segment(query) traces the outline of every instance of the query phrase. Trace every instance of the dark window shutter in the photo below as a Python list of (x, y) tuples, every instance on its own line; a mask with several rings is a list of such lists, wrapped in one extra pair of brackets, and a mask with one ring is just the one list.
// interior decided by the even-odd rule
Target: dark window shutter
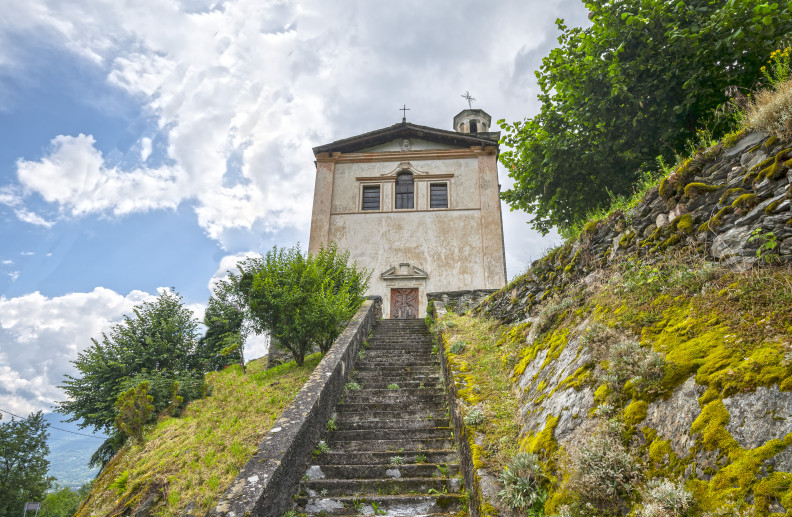
[(430, 208), (448, 208), (448, 191), (446, 183), (430, 184)]
[(376, 186), (364, 186), (362, 190), (362, 210), (380, 210), (380, 186)]

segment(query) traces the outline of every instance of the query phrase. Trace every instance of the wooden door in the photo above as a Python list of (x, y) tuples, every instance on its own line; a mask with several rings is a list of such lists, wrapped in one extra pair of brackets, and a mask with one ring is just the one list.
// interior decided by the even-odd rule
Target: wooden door
[(418, 318), (418, 288), (404, 288), (402, 289), (391, 289), (391, 319), (413, 319)]

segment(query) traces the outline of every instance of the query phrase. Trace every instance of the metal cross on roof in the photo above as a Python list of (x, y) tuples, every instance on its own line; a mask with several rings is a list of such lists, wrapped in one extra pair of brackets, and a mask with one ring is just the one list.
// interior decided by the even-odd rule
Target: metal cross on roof
[(408, 108), (406, 108), (406, 104), (404, 104), (402, 109), (401, 107), (399, 110), (403, 111), (403, 122), (406, 122), (406, 111), (411, 110)]
[(466, 91), (465, 93), (460, 96), (464, 98), (468, 101), (469, 105), (469, 108), (472, 108), (472, 101), (475, 101), (476, 99), (470, 95), (469, 91)]

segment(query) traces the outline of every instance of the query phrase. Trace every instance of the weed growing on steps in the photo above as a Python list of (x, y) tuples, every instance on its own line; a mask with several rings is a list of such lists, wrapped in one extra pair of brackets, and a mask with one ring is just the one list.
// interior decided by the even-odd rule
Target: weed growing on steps
[(426, 456), (423, 454), (417, 454), (415, 458), (415, 463), (426, 463)]
[(392, 383), (387, 386), (387, 389), (392, 390), (396, 390), (400, 389), (399, 385), (395, 383)]
[[(271, 428), (277, 418), (294, 398), (321, 358), (318, 353), (306, 358), (302, 368), (290, 362), (266, 371), (266, 361), (251, 361), (248, 365), (248, 374), (244, 375), (238, 365), (207, 374), (206, 381), (212, 392), (211, 396), (190, 402), (179, 417), (161, 417), (156, 424), (145, 430), (142, 443), (128, 443), (106, 466), (94, 482), (91, 497), (78, 513), (79, 517), (112, 514), (120, 504), (134, 510), (140, 503), (140, 496), (147, 493), (147, 487), (156, 487), (167, 494), (151, 512), (164, 517), (179, 516), (189, 503), (195, 503), (194, 513), (203, 515), (217, 504), (226, 489), (256, 449), (262, 438)], [(110, 484), (125, 471), (129, 472), (123, 491), (108, 490)]]
[(345, 390), (352, 391), (357, 391), (361, 389), (361, 385), (354, 381), (350, 382), (347, 382), (345, 386)]
[(323, 440), (321, 440), (317, 445), (317, 446), (313, 451), (314, 456), (318, 456), (325, 453), (329, 452), (330, 449), (327, 443)]
[(328, 432), (331, 432), (336, 430), (336, 424), (335, 419), (333, 416), (327, 423), (326, 428)]
[(405, 463), (405, 458), (397, 455), (398, 456), (391, 456), (390, 461), (391, 465), (401, 465)]

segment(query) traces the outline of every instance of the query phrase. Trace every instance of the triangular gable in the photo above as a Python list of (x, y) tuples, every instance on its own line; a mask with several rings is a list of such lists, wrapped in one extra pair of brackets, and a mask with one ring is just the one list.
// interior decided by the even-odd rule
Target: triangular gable
[(457, 147), (489, 146), (497, 144), (500, 136), (500, 132), (462, 133), (455, 131), (444, 130), (403, 122), (389, 127), (362, 134), (313, 148), (314, 154), (339, 152), (344, 153), (354, 153), (380, 145), (403, 139), (417, 139)]

